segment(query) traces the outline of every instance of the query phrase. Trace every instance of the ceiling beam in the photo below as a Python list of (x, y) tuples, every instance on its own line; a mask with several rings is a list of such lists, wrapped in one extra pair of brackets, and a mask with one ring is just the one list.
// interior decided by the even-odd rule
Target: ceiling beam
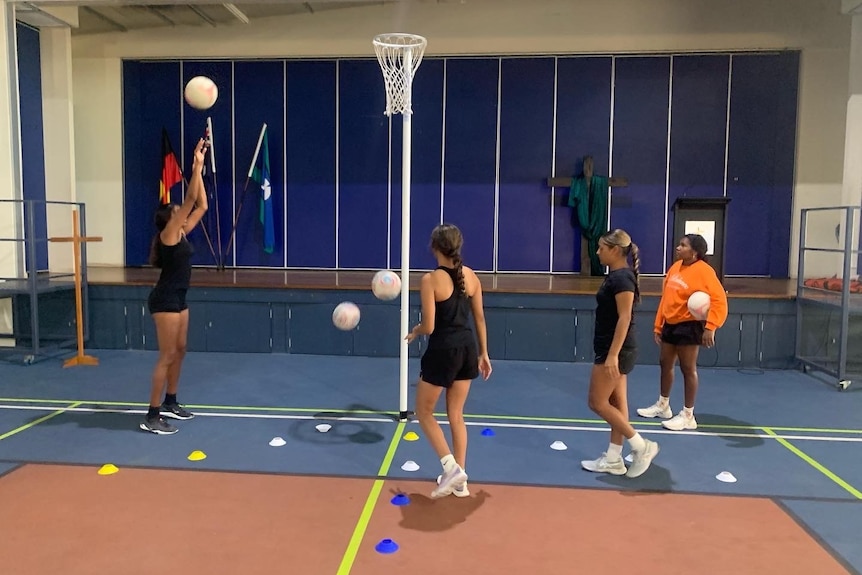
[(217, 23), (208, 16), (199, 8), (192, 4), (187, 4), (188, 8), (194, 12), (199, 18), (208, 24), (213, 27), (217, 27)]
[(862, 0), (842, 0), (841, 10), (842, 14), (862, 14)]
[(80, 9), (107, 23), (115, 28), (119, 31), (123, 32), (127, 32), (129, 30), (127, 28), (114, 20), (102, 14), (93, 8), (89, 6), (81, 6)]
[[(17, 4), (27, 2), (35, 5), (58, 6), (99, 6), (110, 6), (114, 7), (152, 5), (171, 6), (212, 6), (218, 3), (211, 0), (6, 0), (11, 4)], [(233, 4), (238, 6), (267, 4), (272, 5), (305, 5), (308, 0), (233, 0)], [(355, 4), (380, 5), (382, 0), (314, 0), (314, 4)], [(387, 0), (382, 3), (408, 3), (416, 0)]]
[(175, 26), (177, 24), (172, 20), (159, 9), (157, 7), (150, 5), (145, 5), (145, 9), (160, 19), (164, 22), (171, 26)]
[(224, 3), (223, 6), (233, 15), (240, 21), (245, 24), (249, 24), (249, 18), (238, 8), (232, 3)]

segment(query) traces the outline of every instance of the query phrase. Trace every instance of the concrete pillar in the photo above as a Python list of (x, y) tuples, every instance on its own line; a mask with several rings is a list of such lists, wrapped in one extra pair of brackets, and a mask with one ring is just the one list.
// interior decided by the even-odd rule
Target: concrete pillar
[[(848, 73), (849, 85), (846, 122), (843, 181), (842, 182), (842, 205), (862, 207), (862, 12), (855, 11), (849, 13), (848, 17), (852, 18), (851, 33), (850, 64)], [(858, 211), (856, 221), (848, 237), (854, 247), (859, 247), (860, 221)], [(856, 277), (858, 257), (851, 257), (851, 277)]]
[[(71, 29), (66, 27), (44, 27), (40, 31), (43, 127), (46, 201), (76, 202), (73, 99), (72, 88)], [(72, 206), (49, 205), (46, 211), (48, 237), (67, 236), (72, 235)], [(73, 268), (73, 249), (69, 243), (49, 243), (49, 267), (52, 272), (71, 272)]]
[[(20, 200), (23, 194), (21, 170), (20, 141), (20, 122), (18, 102), (17, 54), (14, 4), (3, 1), (0, 5), (0, 61), (6, 64), (0, 64), (0, 200)], [(12, 241), (0, 241), (0, 278), (21, 278), (24, 272), (23, 245)], [(11, 239), (23, 237), (21, 205), (8, 202), (0, 202), (0, 238)], [(12, 328), (11, 298), (0, 299), (0, 333), (10, 333)]]

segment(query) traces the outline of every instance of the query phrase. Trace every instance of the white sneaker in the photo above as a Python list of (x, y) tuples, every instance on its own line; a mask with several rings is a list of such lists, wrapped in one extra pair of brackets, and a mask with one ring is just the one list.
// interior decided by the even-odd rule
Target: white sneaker
[(652, 461), (660, 450), (658, 443), (644, 438), (645, 444), (644, 450), (638, 451), (633, 451), (633, 463), (628, 469), (626, 476), (630, 478), (636, 478), (643, 474), (649, 467)]
[(467, 475), (459, 465), (455, 465), (451, 470), (443, 473), (440, 477), (440, 481), (436, 488), (432, 491), (431, 498), (434, 499), (444, 497), (452, 493), (457, 487), (461, 487), (468, 479)]
[(622, 475), (626, 474), (627, 470), (622, 458), (612, 462), (608, 460), (606, 452), (603, 452), (601, 456), (595, 460), (582, 460), (581, 463), (582, 468), (590, 472), (603, 473), (608, 473), (614, 475)]
[[(471, 496), (466, 481), (459, 487), (453, 488), (452, 493), (454, 496), (463, 498)], [(437, 477), (437, 484), (439, 485), (441, 481), (442, 475)]]
[(671, 419), (662, 422), (663, 427), (667, 429), (676, 431), (687, 430), (693, 430), (697, 429), (697, 423), (693, 415), (691, 416), (687, 416), (684, 411), (681, 411)]
[(674, 415), (668, 404), (663, 406), (658, 401), (651, 406), (644, 408), (638, 408), (637, 412), (641, 417), (669, 419)]

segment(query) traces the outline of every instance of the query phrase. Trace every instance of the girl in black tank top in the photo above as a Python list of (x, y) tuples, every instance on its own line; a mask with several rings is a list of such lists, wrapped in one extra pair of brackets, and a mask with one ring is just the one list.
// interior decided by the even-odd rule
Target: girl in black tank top
[(161, 270), (158, 281), (151, 291), (148, 300), (148, 307), (155, 324), (159, 351), (159, 357), (152, 374), (148, 413), (139, 425), (140, 429), (159, 435), (177, 433), (177, 428), (164, 418), (187, 420), (195, 416), (178, 403), (177, 396), (181, 366), (185, 355), (189, 317), (186, 302), (186, 293), (189, 287), (191, 274), (191, 258), (194, 251), (186, 236), (194, 229), (207, 209), (208, 204), (202, 178), (202, 170), (206, 149), (204, 140), (200, 139), (195, 148), (190, 180), (183, 205), (164, 204), (156, 211), (155, 220), (157, 232), (152, 241), (150, 255), (150, 263)]
[(441, 349), (459, 347), (470, 345), (474, 342), (473, 333), (469, 325), (470, 313), (470, 298), (464, 293), (457, 289), (457, 274), (455, 269), (440, 265), (436, 269), (445, 271), (452, 278), (453, 290), (451, 295), (448, 299), (441, 301), (435, 301), (435, 321), (434, 330), (428, 338), (428, 349)]
[[(452, 225), (443, 224), (433, 229), (431, 236), (431, 249), (438, 263), (434, 271), (424, 274), (421, 283), (422, 321), (405, 337), (409, 343), (419, 335), (429, 335), (427, 347), (422, 356), (415, 411), (422, 429), (440, 459), (443, 470), (431, 495), (433, 499), (453, 494), (460, 498), (469, 496), (465, 469), (467, 436), (463, 413), (471, 381), (481, 375), (487, 380), (492, 370), (487, 351), (487, 333), (482, 302), (481, 285), (471, 270), (463, 266), (461, 256), (462, 238), (460, 230)], [(441, 428), (434, 416), (434, 410), (442, 391), (446, 390), (446, 405), (452, 439), (452, 450)], [(476, 328), (474, 333), (469, 324), (471, 314)]]

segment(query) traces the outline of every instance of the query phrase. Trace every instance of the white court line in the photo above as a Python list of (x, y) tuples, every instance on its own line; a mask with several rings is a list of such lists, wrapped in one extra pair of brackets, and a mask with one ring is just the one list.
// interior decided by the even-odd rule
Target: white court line
[[(812, 435), (769, 435), (764, 432), (760, 433), (689, 431), (674, 431), (663, 429), (637, 429), (642, 434), (665, 434), (673, 436), (684, 435), (699, 437), (727, 437), (813, 441), (862, 443), (862, 437), (832, 437)], [(313, 415), (245, 413), (195, 412), (195, 417), (216, 417), (250, 419), (301, 420), (391, 423), (400, 423), (394, 419), (387, 418), (356, 416), (346, 416), (320, 417)], [(466, 426), (565, 431), (609, 432), (611, 428), (604, 426), (578, 426), (547, 424), (540, 424), (468, 421)], [(111, 413), (120, 414), (146, 414), (146, 409), (132, 409), (88, 408), (81, 407), (69, 408), (9, 405), (0, 404), (0, 409), (44, 411), (55, 411), (59, 409), (70, 412)], [(439, 420), (440, 425), (448, 425), (447, 421)], [(416, 420), (407, 423), (419, 425)]]
[[(353, 417), (348, 416), (342, 417), (322, 417), (313, 415), (279, 414), (237, 413), (222, 413), (200, 412), (194, 412), (196, 417), (221, 417), (255, 419), (288, 419), (292, 420), (343, 421), (374, 422), (388, 423), (397, 421), (391, 418)], [(0, 404), (0, 409), (46, 411), (56, 411), (60, 409), (71, 412), (79, 412), (125, 414), (147, 414), (147, 409), (124, 409), (102, 408), (50, 408), (42, 406), (17, 406)]]
[[(687, 435), (705, 437), (735, 437), (746, 438), (798, 440), (849, 442), (862, 442), (862, 437), (831, 437), (811, 435), (807, 436), (783, 435), (770, 435), (763, 433), (718, 432), (695, 431), (675, 431), (664, 429), (637, 429), (640, 434), (665, 434), (674, 436), (681, 435)], [(572, 431), (609, 432), (609, 427), (597, 427), (538, 424), (498, 423), (466, 422), (468, 426), (504, 427)]]

